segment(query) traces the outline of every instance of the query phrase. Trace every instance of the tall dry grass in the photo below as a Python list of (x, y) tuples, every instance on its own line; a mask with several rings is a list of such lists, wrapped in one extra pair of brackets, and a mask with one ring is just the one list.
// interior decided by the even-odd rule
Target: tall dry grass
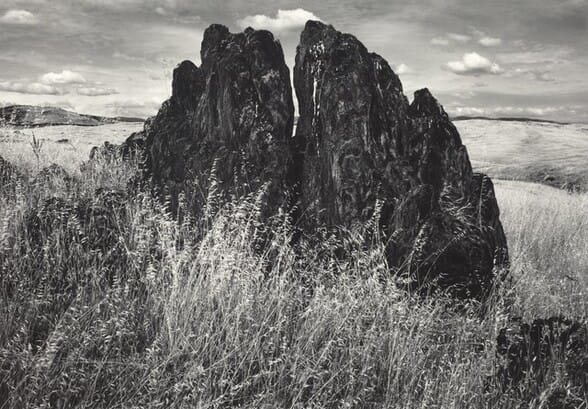
[(497, 196), (502, 212), (501, 217), (509, 242), (509, 247), (513, 263), (513, 276), (517, 282), (518, 312), (527, 317), (563, 314), (569, 316), (588, 317), (588, 195), (568, 193), (558, 189), (530, 183), (498, 181), (497, 186)]
[[(95, 249), (90, 255), (83, 237), (76, 234), (74, 219), (44, 237), (39, 248), (31, 239), (26, 217), (47, 197), (58, 195), (69, 200), (95, 199), (95, 188), (120, 188), (135, 170), (134, 165), (120, 162), (87, 166), (75, 186), (53, 182), (51, 190), (23, 182), (10, 195), (0, 193), (0, 408), (189, 408), (250, 407), (335, 408), (376, 407), (399, 408), (514, 408), (528, 398), (523, 390), (504, 393), (492, 380), (496, 329), (505, 318), (500, 308), (492, 309), (481, 319), (476, 304), (456, 312), (451, 299), (419, 299), (395, 287), (387, 272), (383, 250), (378, 244), (365, 249), (361, 231), (351, 233), (347, 262), (336, 259), (332, 241), (291, 247), (287, 218), (273, 220), (271, 241), (261, 227), (254, 197), (230, 204), (200, 220), (176, 221), (157, 200), (144, 193), (129, 198), (123, 211), (116, 214), (117, 258)], [(552, 310), (543, 303), (554, 302), (553, 309), (586, 317), (584, 307), (554, 294), (550, 283), (561, 273), (579, 275), (588, 257), (581, 244), (565, 244), (581, 237), (578, 225), (585, 197), (563, 195), (554, 214), (543, 210), (523, 211), (528, 199), (497, 186), (511, 247), (517, 310), (530, 316)]]

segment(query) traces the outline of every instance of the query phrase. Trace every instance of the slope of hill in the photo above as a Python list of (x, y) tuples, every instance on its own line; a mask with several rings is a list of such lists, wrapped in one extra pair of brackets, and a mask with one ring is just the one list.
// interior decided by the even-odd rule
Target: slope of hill
[(474, 168), (496, 178), (537, 182), (569, 190), (588, 191), (588, 124), (560, 124), (551, 122), (490, 120), (486, 119), (459, 120), (455, 123), (467, 148)]
[(25, 105), (11, 105), (13, 106), (0, 107), (0, 126), (31, 127), (37, 127), (61, 125), (95, 126), (120, 122), (142, 122), (143, 120), (139, 118), (113, 117), (105, 117), (81, 114), (54, 107), (45, 107)]
[(567, 122), (563, 122), (551, 120), (534, 118), (518, 117), (496, 117), (474, 116), (457, 116), (452, 118), (453, 121), (477, 120), (498, 121), (514, 122), (537, 123), (542, 123), (553, 124), (566, 125), (570, 124)]

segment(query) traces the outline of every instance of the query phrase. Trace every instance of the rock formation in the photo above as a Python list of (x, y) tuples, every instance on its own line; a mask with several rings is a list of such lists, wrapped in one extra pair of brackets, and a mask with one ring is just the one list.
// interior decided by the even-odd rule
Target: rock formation
[(480, 297), (494, 282), (494, 267), (505, 264), (507, 257), (506, 241), (499, 219), (499, 212), (490, 178), (473, 173), (467, 152), (456, 129), (441, 106), (426, 88), (416, 92), (410, 105), (403, 93), (401, 83), (388, 64), (381, 56), (369, 52), (353, 35), (339, 33), (331, 26), (311, 21), (305, 26), (298, 49), (294, 74), (294, 83), (300, 107), (300, 117), (295, 138), (297, 172), (300, 176), (300, 203), (311, 223), (347, 226), (368, 221), (376, 210), (381, 211), (380, 222), (388, 241), (387, 248), (390, 267), (405, 274), (411, 286), (427, 291), (434, 286), (452, 290), (456, 295)]
[(188, 61), (182, 62), (174, 71), (171, 98), (165, 102), (146, 133), (147, 167), (152, 178), (159, 184), (166, 184), (173, 191), (176, 184), (189, 180), (200, 194), (195, 196), (196, 206), (203, 205), (212, 182), (217, 194), (225, 198), (241, 196), (267, 186), (267, 203), (271, 209), (284, 204), (287, 196), (287, 174), (291, 160), (289, 142), (292, 132), (294, 112), (289, 74), (280, 44), (270, 32), (248, 29), (243, 33), (232, 35), (225, 26), (212, 25), (205, 31), (201, 51), (201, 68)]
[(247, 29), (244, 33), (231, 34), (225, 26), (213, 25), (206, 30), (201, 49), (201, 68), (186, 60), (174, 70), (172, 95), (146, 129), (146, 167), (155, 184), (173, 193), (191, 184), (198, 191), (196, 207), (203, 205), (211, 191), (225, 200), (266, 188), (268, 209), (274, 210), (285, 204), (297, 203), (299, 225), (311, 232), (317, 226), (353, 228), (377, 217), (384, 234), (390, 268), (404, 277), (411, 287), (426, 291), (432, 288), (449, 289), (458, 296), (481, 298), (494, 283), (496, 268), (507, 264), (506, 240), (501, 225), (492, 183), (485, 175), (473, 174), (467, 152), (456, 129), (441, 106), (426, 88), (417, 92), (411, 105), (403, 92), (401, 82), (381, 56), (371, 53), (352, 35), (341, 33), (323, 23), (310, 21), (304, 29), (297, 52), (294, 79), (300, 114), (296, 135), (292, 137), (293, 111), (289, 71), (285, 64), (281, 47), (269, 32)]
[(99, 157), (108, 161), (119, 159), (117, 158), (127, 159), (135, 157), (143, 158), (143, 152), (145, 145), (145, 130), (132, 133), (121, 145), (113, 144), (107, 141), (105, 141), (103, 145), (93, 147), (90, 152), (89, 159), (93, 160)]

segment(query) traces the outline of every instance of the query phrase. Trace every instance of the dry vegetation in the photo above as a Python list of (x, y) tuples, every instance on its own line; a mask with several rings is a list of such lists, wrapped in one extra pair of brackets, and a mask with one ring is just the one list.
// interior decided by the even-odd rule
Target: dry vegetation
[[(512, 256), (514, 286), (496, 294), (495, 306), (482, 317), (476, 304), (456, 312), (450, 299), (418, 299), (397, 288), (386, 270), (383, 249), (377, 245), (366, 248), (358, 244), (369, 231), (353, 232), (346, 244), (352, 256), (344, 262), (334, 257), (332, 240), (291, 247), (288, 219), (275, 219), (268, 227), (259, 223), (255, 196), (208, 213), (200, 220), (185, 218), (179, 222), (158, 202), (143, 192), (128, 198), (125, 207), (114, 215), (115, 237), (111, 251), (89, 249), (75, 219), (66, 219), (36, 241), (28, 221), (46, 197), (57, 196), (71, 200), (97, 202), (95, 188), (120, 189), (134, 172), (136, 164), (98, 162), (80, 172), (80, 180), (72, 185), (58, 179), (42, 185), (22, 182), (13, 190), (0, 191), (0, 408), (145, 408), (289, 407), (304, 408), (388, 407), (393, 408), (514, 408), (559, 382), (555, 369), (542, 385), (523, 384), (520, 390), (502, 391), (493, 380), (495, 334), (505, 319), (502, 299), (514, 299), (513, 312), (532, 318), (558, 312), (583, 318), (587, 317), (588, 197), (511, 182), (498, 184), (497, 189)], [(90, 229), (100, 229), (101, 220), (90, 220)]]
[(588, 168), (585, 163), (588, 152), (588, 124), (558, 124), (535, 122), (476, 120), (455, 121), (470, 154), (474, 168), (494, 178), (511, 179), (525, 181), (537, 182), (565, 189), (588, 192)]

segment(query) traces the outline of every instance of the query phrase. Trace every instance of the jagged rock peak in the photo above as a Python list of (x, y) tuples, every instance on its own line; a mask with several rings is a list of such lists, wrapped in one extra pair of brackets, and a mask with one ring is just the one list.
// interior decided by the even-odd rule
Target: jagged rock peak
[(394, 272), (404, 275), (412, 287), (427, 290), (432, 286), (454, 289), (465, 297), (482, 297), (494, 283), (496, 267), (502, 267), (508, 260), (505, 238), (491, 181), (483, 175), (473, 174), (467, 151), (444, 110), (427, 89), (416, 91), (413, 103), (409, 105), (400, 80), (383, 57), (371, 52), (353, 35), (338, 32), (334, 27), (318, 21), (308, 21), (301, 35), (294, 70), (294, 82), (300, 113), (296, 134), (292, 137), (294, 111), (289, 72), (281, 45), (269, 31), (248, 29), (241, 33), (232, 33), (223, 25), (212, 25), (205, 31), (202, 43), (200, 69), (186, 60), (175, 71), (172, 97), (164, 103), (156, 118), (145, 129), (148, 168), (153, 179), (173, 193), (192, 185), (196, 192), (192, 203), (197, 212), (210, 202), (207, 198), (212, 192), (217, 203), (264, 189), (267, 193), (265, 203), (270, 212), (296, 202), (298, 225), (312, 233), (317, 227), (348, 228), (365, 224), (378, 215), (386, 246), (389, 265)]
[(194, 200), (197, 208), (203, 205), (212, 179), (218, 196), (229, 198), (249, 193), (269, 183), (269, 202), (276, 204), (284, 202), (282, 196), (287, 191), (286, 180), (291, 159), (289, 144), (292, 135), (294, 112), (289, 72), (280, 43), (268, 31), (249, 28), (241, 33), (231, 33), (226, 26), (215, 24), (206, 29), (200, 50), (202, 63), (199, 69), (190, 61), (183, 61), (174, 72), (173, 93), (147, 130), (147, 162), (150, 175), (160, 184), (166, 187), (171, 194), (181, 188), (181, 184), (188, 179), (194, 182), (200, 198)]
[(204, 86), (204, 77), (202, 71), (192, 62), (188, 60), (185, 60), (178, 65), (173, 71), (172, 90), (172, 94), (171, 98), (175, 100), (178, 104), (186, 110), (194, 110), (197, 105)]
[(410, 107), (409, 112), (412, 117), (432, 116), (441, 117), (447, 119), (449, 118), (443, 107), (426, 87), (415, 92), (413, 101)]
[(218, 24), (214, 24), (205, 29), (200, 53), (202, 64), (201, 68), (205, 71), (210, 70), (210, 65), (223, 59), (229, 54), (233, 55), (242, 52), (244, 57), (251, 61), (252, 56), (247, 54), (253, 50), (264, 54), (264, 59), (278, 64), (283, 58), (283, 51), (279, 40), (276, 40), (271, 32), (266, 30), (256, 30), (250, 27), (246, 28), (242, 33), (231, 33), (226, 26)]
[(500, 220), (491, 182), (486, 176), (473, 174), (467, 152), (456, 129), (442, 107), (427, 89), (416, 91), (413, 103), (409, 105), (400, 80), (383, 57), (369, 52), (358, 39), (321, 22), (311, 21), (306, 24), (297, 51), (294, 82), (299, 104), (300, 117), (295, 137), (298, 172), (301, 181), (299, 197), (308, 225), (349, 226), (365, 223), (372, 218), (380, 204), (381, 223), (387, 239), (388, 262), (392, 269), (406, 275), (412, 286), (427, 292), (433, 287), (451, 288), (464, 297), (482, 297), (493, 284), (496, 267), (502, 266), (507, 260), (506, 242)]

